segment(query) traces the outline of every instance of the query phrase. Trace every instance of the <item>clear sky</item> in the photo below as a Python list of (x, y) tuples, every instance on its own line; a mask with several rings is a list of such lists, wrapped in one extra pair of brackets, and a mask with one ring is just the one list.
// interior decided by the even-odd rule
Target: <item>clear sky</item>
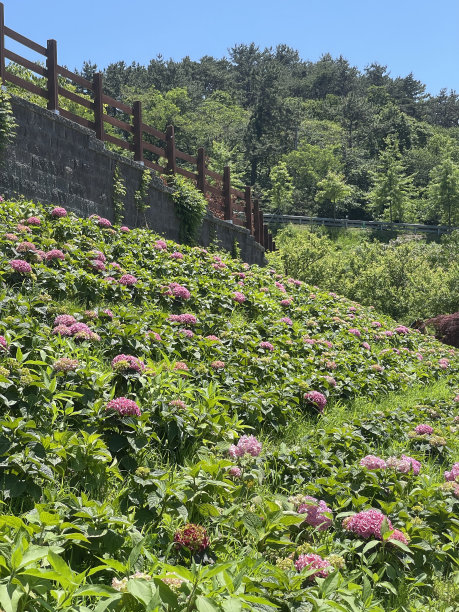
[[(426, 85), (428, 93), (437, 94), (442, 87), (459, 91), (459, 0), (226, 0), (58, 0), (4, 0), (6, 25), (44, 46), (48, 37), (58, 40), (58, 61), (70, 69), (81, 68), (84, 60), (91, 60), (102, 69), (112, 62), (121, 60), (146, 64), (160, 53), (166, 58), (180, 59), (187, 55), (196, 60), (205, 55), (222, 58), (234, 44), (254, 42), (262, 48), (284, 43), (298, 50), (302, 59), (314, 61), (327, 52), (336, 57), (342, 55), (361, 70), (373, 61), (388, 66), (392, 77), (405, 76), (411, 72)], [(13, 42), (7, 39), (7, 47), (17, 51)], [(36, 60), (32, 51), (25, 56)]]

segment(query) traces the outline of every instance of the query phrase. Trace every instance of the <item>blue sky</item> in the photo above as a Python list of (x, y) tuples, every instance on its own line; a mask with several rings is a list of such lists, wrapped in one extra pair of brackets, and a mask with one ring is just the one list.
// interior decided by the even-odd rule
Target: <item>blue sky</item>
[[(254, 42), (262, 48), (284, 43), (298, 50), (302, 58), (314, 61), (327, 51), (335, 57), (342, 55), (360, 69), (373, 62), (387, 65), (392, 76), (405, 76), (411, 72), (426, 85), (428, 93), (437, 94), (442, 87), (459, 91), (459, 0), (276, 0), (229, 0), (224, 2), (205, 0), (4, 0), (6, 25), (44, 46), (48, 37), (58, 40), (58, 61), (72, 69), (81, 67), (84, 60), (90, 60), (102, 68), (115, 61), (147, 63), (158, 54), (178, 60), (187, 55), (196, 60), (206, 54), (221, 58), (233, 44)], [(9, 48), (17, 50), (13, 42), (7, 39)], [(35, 59), (34, 52), (27, 52), (26, 57)]]

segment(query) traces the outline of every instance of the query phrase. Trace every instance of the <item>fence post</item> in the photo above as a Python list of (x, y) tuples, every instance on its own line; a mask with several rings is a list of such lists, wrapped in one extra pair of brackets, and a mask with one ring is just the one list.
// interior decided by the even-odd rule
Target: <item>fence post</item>
[(103, 101), (103, 77), (101, 72), (99, 72), (94, 74), (93, 79), (94, 105), (94, 113), (96, 137), (103, 142), (105, 139), (104, 123), (103, 116), (104, 112)]
[(198, 172), (197, 181), (197, 189), (201, 191), (205, 195), (206, 191), (205, 168), (205, 152), (204, 148), (200, 147), (197, 153), (197, 174)]
[(253, 207), (254, 211), (253, 210), (254, 220), (254, 237), (256, 242), (261, 243), (260, 234), (260, 225), (259, 212), (260, 214), (259, 205), (259, 200), (255, 199), (253, 203)]
[(265, 242), (264, 225), (263, 213), (259, 210), (259, 226), (260, 238), (259, 243), (263, 246), (265, 246)]
[(224, 219), (231, 221), (233, 216), (231, 194), (231, 188), (230, 167), (225, 165), (223, 176), (223, 186), (224, 212)]
[(5, 75), (5, 46), (4, 23), (4, 4), (0, 2), (0, 73), (1, 85), (4, 85)]
[(166, 129), (166, 151), (167, 163), (166, 172), (169, 174), (176, 174), (176, 162), (175, 139), (174, 126), (170, 125)]
[(269, 236), (267, 224), (266, 226), (264, 223), (263, 228), (263, 233), (264, 237), (263, 246), (264, 246), (266, 251), (270, 250), (269, 249)]
[(271, 251), (273, 250), (273, 244), (272, 235), (269, 231), (268, 236), (268, 250)]
[(250, 235), (253, 235), (252, 212), (252, 208), (251, 187), (246, 185), (245, 190), (245, 203), (246, 223), (246, 227), (249, 231)]
[(48, 110), (51, 110), (58, 114), (58, 81), (57, 58), (57, 40), (51, 39), (47, 41), (46, 59), (47, 77), (47, 106)]
[(142, 106), (141, 101), (135, 101), (133, 104), (133, 126), (134, 130), (133, 134), (134, 148), (134, 160), (139, 162), (144, 163), (143, 150), (143, 141), (142, 118)]

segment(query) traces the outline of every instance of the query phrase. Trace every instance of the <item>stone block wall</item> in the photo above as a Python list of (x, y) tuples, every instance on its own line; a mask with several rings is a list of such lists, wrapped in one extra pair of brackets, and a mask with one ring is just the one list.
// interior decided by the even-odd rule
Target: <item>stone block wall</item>
[[(170, 190), (158, 176), (154, 176), (149, 189), (149, 207), (144, 218), (139, 218), (134, 204), (134, 194), (139, 188), (144, 165), (105, 149), (104, 143), (96, 139), (94, 132), (45, 109), (15, 96), (11, 102), (17, 126), (15, 139), (5, 151), (0, 166), (0, 192), (6, 199), (21, 196), (47, 204), (64, 207), (82, 217), (97, 214), (114, 221), (113, 198), (113, 175), (117, 164), (126, 187), (125, 208), (125, 222), (129, 227), (146, 226), (172, 240), (179, 241), (179, 224), (170, 195)], [(231, 251), (236, 241), (239, 245), (242, 259), (251, 264), (264, 265), (264, 248), (256, 242), (246, 229), (218, 219), (207, 213), (201, 230), (200, 243), (205, 247), (216, 238), (222, 248)]]

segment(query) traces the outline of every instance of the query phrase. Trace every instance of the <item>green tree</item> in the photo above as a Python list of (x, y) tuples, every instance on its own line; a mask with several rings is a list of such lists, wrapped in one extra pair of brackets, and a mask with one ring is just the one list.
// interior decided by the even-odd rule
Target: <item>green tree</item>
[(385, 148), (381, 153), (379, 159), (379, 167), (377, 172), (373, 173), (373, 189), (369, 192), (370, 207), (373, 213), (376, 217), (389, 218), (390, 222), (396, 221), (403, 222), (408, 208), (412, 191), (412, 177), (406, 176), (405, 169), (402, 161), (397, 139), (389, 136), (385, 140)]
[(344, 175), (333, 172), (329, 172), (325, 178), (317, 184), (318, 190), (316, 194), (316, 200), (319, 202), (331, 202), (333, 210), (333, 218), (336, 219), (336, 206), (352, 193), (352, 188), (346, 184)]
[(290, 211), (293, 203), (293, 186), (292, 179), (288, 171), (286, 163), (281, 161), (277, 165), (273, 167), (270, 173), (270, 177), (272, 186), (268, 192), (268, 196), (270, 199), (270, 208), (273, 212), (286, 213)]
[(431, 175), (431, 181), (428, 188), (429, 203), (432, 209), (438, 214), (440, 221), (449, 225), (459, 225), (459, 165), (452, 160), (450, 151), (448, 151), (441, 163), (432, 170)]

